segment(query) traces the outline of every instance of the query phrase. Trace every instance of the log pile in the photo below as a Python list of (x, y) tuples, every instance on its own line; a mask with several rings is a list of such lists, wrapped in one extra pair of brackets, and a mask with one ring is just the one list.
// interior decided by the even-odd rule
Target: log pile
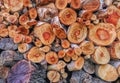
[(120, 83), (120, 0), (0, 0), (0, 83)]

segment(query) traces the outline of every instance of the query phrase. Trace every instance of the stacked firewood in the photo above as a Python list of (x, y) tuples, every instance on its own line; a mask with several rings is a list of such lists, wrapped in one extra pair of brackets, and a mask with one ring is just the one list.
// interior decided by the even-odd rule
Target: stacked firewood
[(0, 0), (0, 83), (115, 83), (120, 83), (120, 0)]

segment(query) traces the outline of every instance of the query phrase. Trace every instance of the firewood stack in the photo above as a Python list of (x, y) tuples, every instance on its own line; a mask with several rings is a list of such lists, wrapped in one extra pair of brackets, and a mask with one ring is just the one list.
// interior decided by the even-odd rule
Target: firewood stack
[(120, 83), (120, 0), (0, 0), (0, 83)]

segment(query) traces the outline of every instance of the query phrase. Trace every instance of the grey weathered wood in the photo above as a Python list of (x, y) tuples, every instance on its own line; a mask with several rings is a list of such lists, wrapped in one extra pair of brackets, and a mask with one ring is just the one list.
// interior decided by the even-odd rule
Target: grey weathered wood
[(0, 41), (0, 49), (5, 50), (16, 50), (18, 46), (18, 45), (14, 43), (12, 38), (2, 38)]
[(86, 60), (84, 64), (83, 68), (87, 73), (92, 74), (95, 72), (95, 66), (93, 62), (89, 60)]
[(70, 80), (70, 83), (92, 83), (92, 76), (85, 72), (86, 71), (81, 70), (80, 71), (76, 71), (72, 73), (72, 76)]

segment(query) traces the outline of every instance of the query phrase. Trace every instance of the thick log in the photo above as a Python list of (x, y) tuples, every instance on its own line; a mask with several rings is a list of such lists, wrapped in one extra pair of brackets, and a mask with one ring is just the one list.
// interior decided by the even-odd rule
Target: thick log
[[(116, 38), (116, 35), (115, 26), (111, 25), (113, 24), (107, 23), (100, 23), (96, 25), (93, 25), (89, 26), (89, 33), (88, 38), (92, 41), (97, 45), (103, 46), (107, 46), (113, 43), (113, 42)], [(110, 29), (107, 28), (108, 26), (109, 28)]]
[(39, 63), (45, 59), (45, 53), (41, 51), (40, 51), (38, 47), (32, 47), (29, 51), (27, 55), (27, 59), (35, 63)]
[(92, 59), (95, 63), (100, 64), (107, 64), (110, 60), (110, 54), (106, 47), (102, 47), (101, 46), (97, 47), (93, 55), (92, 54)]
[(85, 39), (87, 36), (87, 27), (82, 24), (80, 24), (76, 22), (70, 25), (67, 33), (68, 33), (68, 37), (67, 35), (69, 41), (73, 43), (79, 44), (80, 43), (84, 40), (85, 40)]
[(109, 64), (104, 64), (106, 65), (101, 65), (96, 67), (96, 75), (102, 79), (103, 80), (110, 82), (117, 80), (118, 76), (118, 73), (115, 67)]

